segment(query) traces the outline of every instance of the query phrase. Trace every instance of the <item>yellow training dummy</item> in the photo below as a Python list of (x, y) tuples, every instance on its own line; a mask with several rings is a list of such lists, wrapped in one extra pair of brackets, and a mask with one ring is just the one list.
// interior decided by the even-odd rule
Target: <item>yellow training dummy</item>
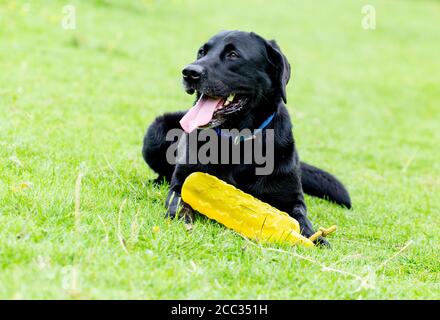
[(307, 247), (314, 247), (313, 241), (319, 236), (325, 236), (334, 231), (337, 227), (332, 227), (328, 229), (321, 229), (308, 239), (301, 235), (298, 222), (287, 214), (267, 204), (213, 176), (205, 173), (196, 172), (188, 176), (182, 187), (181, 195), (184, 202), (188, 204), (195, 210), (239, 233), (251, 239), (264, 242), (287, 243), (294, 245), (301, 244)]

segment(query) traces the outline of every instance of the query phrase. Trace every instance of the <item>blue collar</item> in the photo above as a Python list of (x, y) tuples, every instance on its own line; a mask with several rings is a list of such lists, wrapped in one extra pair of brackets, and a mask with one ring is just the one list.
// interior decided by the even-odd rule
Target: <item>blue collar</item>
[(275, 112), (269, 116), (254, 132), (251, 136), (246, 136), (248, 137), (242, 136), (237, 136), (233, 137), (232, 135), (224, 133), (219, 127), (214, 128), (218, 136), (222, 136), (228, 138), (234, 138), (233, 140), (235, 144), (237, 144), (242, 141), (246, 141), (251, 139), (255, 139), (256, 135), (269, 126), (276, 114), (276, 112)]

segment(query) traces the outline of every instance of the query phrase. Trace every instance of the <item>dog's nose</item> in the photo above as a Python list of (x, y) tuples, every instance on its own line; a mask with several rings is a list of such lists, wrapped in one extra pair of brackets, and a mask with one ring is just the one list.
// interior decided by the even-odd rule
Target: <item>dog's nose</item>
[(199, 81), (204, 71), (204, 68), (201, 66), (193, 64), (191, 64), (187, 66), (182, 70), (183, 77), (185, 80), (195, 82)]

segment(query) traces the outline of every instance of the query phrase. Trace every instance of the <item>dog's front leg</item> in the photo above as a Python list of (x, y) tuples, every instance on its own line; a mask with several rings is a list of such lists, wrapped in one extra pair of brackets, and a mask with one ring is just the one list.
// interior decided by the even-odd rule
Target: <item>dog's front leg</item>
[(166, 207), (167, 209), (166, 218), (174, 219), (176, 217), (180, 218), (184, 218), (186, 223), (192, 223), (194, 219), (194, 214), (192, 208), (184, 202), (182, 201), (180, 191), (176, 191), (170, 188), (166, 201)]
[(297, 220), (300, 226), (300, 228), (301, 234), (305, 236), (305, 237), (309, 237), (314, 233), (312, 224), (310, 220), (308, 219), (305, 205), (301, 204), (298, 204), (294, 206), (291, 216)]
[(181, 190), (183, 182), (181, 183), (176, 183), (172, 184), (168, 193), (166, 201), (166, 207), (167, 211), (166, 214), (166, 218), (174, 219), (176, 217), (185, 219), (185, 223), (192, 223), (194, 219), (194, 212), (192, 208), (182, 200), (181, 195)]
[(172, 177), (170, 189), (167, 196), (166, 203), (166, 210), (167, 208), (166, 218), (174, 219), (175, 217), (184, 218), (187, 223), (191, 223), (193, 220), (193, 211), (191, 207), (182, 201), (181, 194), (182, 185), (187, 177), (193, 172), (197, 171), (197, 166), (183, 165), (177, 165)]
[(204, 172), (216, 176), (220, 179), (230, 184), (234, 184), (234, 178), (226, 172), (222, 172), (217, 165), (212, 167), (204, 165), (188, 165), (178, 164), (173, 174), (170, 189), (166, 201), (166, 206), (167, 210), (166, 217), (172, 219), (176, 217), (180, 218), (184, 217), (186, 222), (193, 222), (194, 210), (181, 199), (181, 190), (184, 182), (189, 175), (194, 172)]
[[(297, 204), (294, 205), (291, 216), (297, 220), (300, 226), (301, 234), (306, 237), (308, 238), (315, 233), (311, 222), (308, 218), (307, 215), (307, 210), (303, 200), (299, 199), (298, 200)], [(323, 237), (318, 237), (318, 238), (315, 242), (315, 244), (322, 245), (328, 247), (330, 247), (330, 243)]]
[[(292, 217), (298, 221), (300, 227), (300, 231), (302, 235), (308, 238), (314, 234), (314, 229), (312, 224), (307, 215), (307, 209), (304, 198), (304, 195), (301, 184), (299, 167), (296, 165), (296, 169), (291, 172), (288, 176), (284, 177), (283, 182), (288, 184), (284, 188), (285, 190), (289, 190), (289, 195), (286, 194), (286, 199), (289, 199), (287, 207), (289, 208), (288, 211)], [(323, 245), (329, 247), (331, 245), (323, 237), (319, 237), (315, 242), (315, 244)]]

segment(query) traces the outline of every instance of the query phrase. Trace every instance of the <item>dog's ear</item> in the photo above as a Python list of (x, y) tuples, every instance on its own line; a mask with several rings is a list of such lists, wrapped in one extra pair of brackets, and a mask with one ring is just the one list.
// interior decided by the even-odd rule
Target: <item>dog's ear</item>
[(275, 79), (278, 83), (278, 84), (282, 98), (285, 104), (287, 102), (286, 89), (287, 84), (290, 78), (291, 72), (291, 68), (289, 63), (287, 59), (281, 51), (277, 43), (273, 40), (269, 40), (271, 41), (266, 41), (266, 47), (269, 61), (275, 69)]

